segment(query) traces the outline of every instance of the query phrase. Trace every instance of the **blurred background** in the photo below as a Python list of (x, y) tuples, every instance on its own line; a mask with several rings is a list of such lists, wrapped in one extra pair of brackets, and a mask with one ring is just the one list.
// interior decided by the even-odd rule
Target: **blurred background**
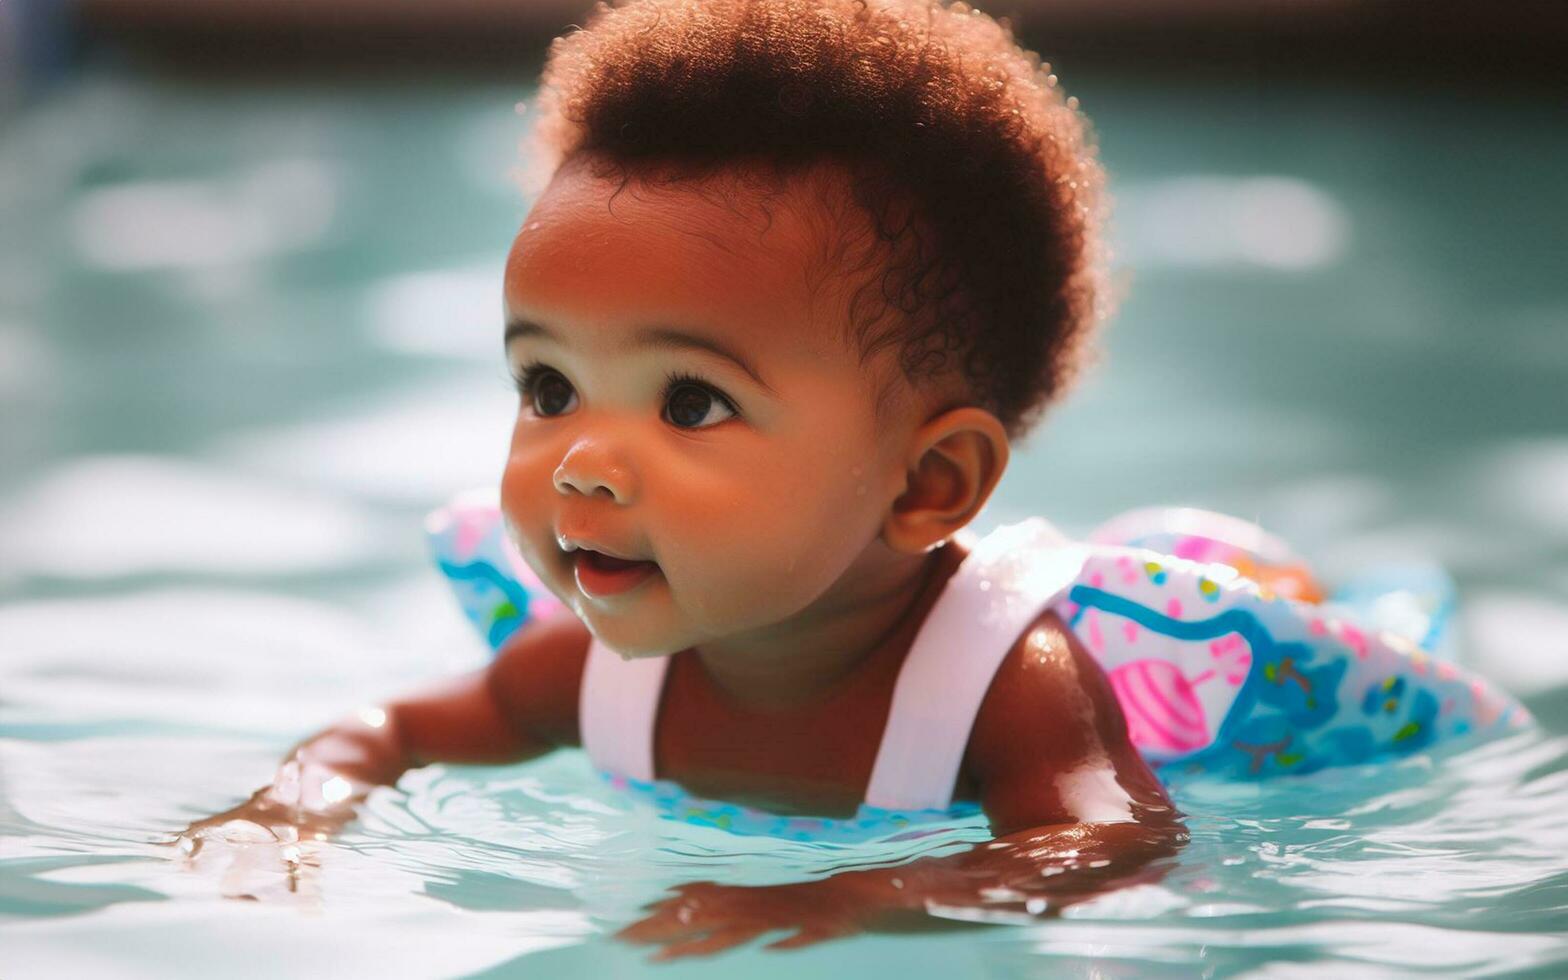
[[(500, 357), (499, 278), (507, 246), (528, 205), (512, 179), (546, 42), (586, 13), (577, 1), (0, 0), (0, 816), (45, 834), (88, 825), (98, 797), (114, 795), (144, 836), (232, 802), (264, 779), (277, 750), (356, 702), (477, 661), (481, 652), (424, 562), (420, 516), (454, 491), (496, 482), (515, 400)], [(1095, 124), (1117, 204), (1112, 232), (1122, 298), (1098, 369), (1022, 448), (982, 526), (1039, 513), (1078, 533), (1124, 508), (1167, 501), (1228, 510), (1280, 531), (1333, 580), (1382, 561), (1439, 561), (1459, 580), (1465, 658), (1528, 702), (1551, 730), (1568, 731), (1568, 24), (1557, 3), (1014, 0), (987, 4), (1051, 63)]]
[[(512, 406), (497, 341), (499, 273), (510, 237), (529, 205), (512, 179), (546, 42), (586, 14), (583, 2), (499, 0), (388, 4), (363, 0), (8, 0), (0, 5), (0, 609), (0, 658), (51, 666), (40, 709), (61, 707), (61, 655), (98, 665), (144, 615), (156, 634), (191, 616), (293, 636), (311, 616), (345, 623), (377, 639), (352, 645), (417, 672), (448, 667), (456, 621), (422, 563), (419, 516), (453, 491), (496, 481)], [(1438, 560), (1459, 578), (1472, 658), (1553, 720), (1568, 719), (1568, 150), (1563, 64), (1568, 21), (1553, 4), (1085, 0), (1009, 1), (992, 7), (1052, 64), (1095, 123), (1117, 203), (1112, 232), (1122, 299), (1098, 370), (1023, 448), (986, 520), (1041, 513), (1079, 532), (1124, 507), (1170, 501), (1230, 510), (1281, 531), (1333, 578), (1383, 560)], [(215, 668), (215, 683), (241, 659), (223, 630), (187, 656)]]
[[(419, 515), (457, 489), (496, 481), (512, 402), (498, 351), (498, 271), (527, 202), (512, 178), (545, 45), (588, 11), (572, 0), (384, 4), (370, 0), (7, 0), (0, 7), (0, 593), (3, 657), (57, 661), (60, 643), (96, 663), (105, 649), (69, 638), (109, 607), (132, 613), (210, 605), (285, 602), (393, 639), (414, 670), (442, 664), (454, 621), (422, 565)], [(1122, 299), (1098, 370), (1025, 446), (988, 515), (990, 523), (1039, 512), (1079, 532), (1124, 507), (1170, 501), (1226, 509), (1280, 530), (1334, 577), (1383, 560), (1438, 560), (1459, 578), (1474, 659), (1553, 718), (1568, 716), (1568, 160), (1564, 62), (1568, 23), (1553, 4), (1073, 0), (992, 5), (1053, 66), (1096, 124), (1117, 205), (1112, 232)], [(196, 605), (180, 599), (191, 588), (222, 593)], [(263, 618), (289, 634), (296, 615)], [(221, 642), (199, 659), (229, 662)]]

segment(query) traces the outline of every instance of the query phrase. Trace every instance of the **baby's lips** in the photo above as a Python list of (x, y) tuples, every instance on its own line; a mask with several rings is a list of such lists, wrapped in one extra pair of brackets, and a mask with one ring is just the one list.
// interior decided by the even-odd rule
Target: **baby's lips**
[(592, 555), (588, 560), (593, 564), (598, 567), (610, 570), (622, 570), (641, 565), (651, 565), (655, 564), (646, 560), (631, 560), (623, 559), (597, 552), (586, 551), (582, 553)]
[(582, 535), (574, 535), (558, 532), (556, 536), (557, 542), (563, 551), (570, 553), (578, 550), (593, 551), (611, 558), (627, 562), (654, 561), (650, 558), (631, 555), (631, 549), (623, 549), (604, 544), (601, 540)]

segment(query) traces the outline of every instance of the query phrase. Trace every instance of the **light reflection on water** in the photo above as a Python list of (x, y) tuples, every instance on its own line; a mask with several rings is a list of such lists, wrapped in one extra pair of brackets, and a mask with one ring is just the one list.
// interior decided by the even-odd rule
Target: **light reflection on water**
[[(384, 949), (356, 940), (357, 969), (464, 974), (516, 960), (555, 973), (637, 962), (644, 952), (605, 939), (669, 886), (698, 879), (757, 885), (817, 877), (845, 868), (954, 852), (987, 837), (982, 820), (962, 821), (921, 840), (845, 846), (746, 837), (664, 821), (610, 790), (573, 750), (516, 768), (424, 769), (368, 801), (362, 820), (335, 842), (301, 842), (304, 868), (290, 881), (281, 844), (229, 845), (187, 868), (161, 840), (198, 810), (227, 802), (219, 785), (257, 781), (275, 759), (276, 745), (197, 732), (89, 734), (46, 741), (8, 738), (2, 747), (6, 884), (1, 911), (12, 918), (4, 958), (17, 975), (73, 975), (132, 931), (218, 930), (219, 936), (196, 937), (187, 964), (224, 965), (217, 941), (248, 949), (257, 930), (274, 930), (289, 950), (255, 948), (256, 962), (300, 976), (328, 975), (345, 962), (337, 945), (351, 930), (387, 938)], [(900, 961), (914, 948), (957, 943), (994, 975), (1038, 975), (1042, 968), (1074, 975), (1159, 976), (1176, 969), (1231, 971), (1299, 963), (1346, 969), (1379, 964), (1476, 972), (1567, 965), (1568, 739), (1532, 731), (1456, 753), (1260, 785), (1196, 781), (1177, 785), (1175, 798), (1186, 814), (1192, 840), (1166, 879), (1071, 908), (1061, 921), (1014, 925), (944, 936), (861, 937), (787, 956), (746, 949), (719, 959), (730, 970), (809, 969), (837, 948), (865, 948)], [(410, 934), (448, 958), (405, 959)], [(671, 975), (702, 974), (713, 966), (697, 962), (660, 968)], [(214, 894), (257, 899), (215, 904)]]

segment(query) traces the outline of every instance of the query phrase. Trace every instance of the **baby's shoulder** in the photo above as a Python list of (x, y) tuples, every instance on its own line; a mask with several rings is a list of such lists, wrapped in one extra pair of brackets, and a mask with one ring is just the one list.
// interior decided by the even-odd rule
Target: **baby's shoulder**
[(1156, 777), (1130, 741), (1114, 690), (1096, 661), (1056, 610), (1046, 609), (1030, 624), (1002, 661), (978, 713), (966, 753), (965, 767), (977, 787), (982, 804), (995, 827), (1012, 828), (1091, 821), (1128, 819), (1136, 807), (1167, 808), (1169, 803)]
[(509, 718), (524, 721), (532, 733), (554, 746), (580, 745), (579, 706), (581, 686), (591, 639), (588, 629), (575, 615), (551, 615), (530, 621), (505, 640), (489, 670), (489, 682), (493, 696)]
[(1125, 728), (1114, 691), (1094, 658), (1054, 606), (1044, 609), (1018, 638), (1001, 661), (977, 713), (969, 745), (968, 760), (977, 779), (1027, 758), (1034, 764), (1052, 760), (1063, 768), (1070, 768), (1090, 754), (1125, 739)]

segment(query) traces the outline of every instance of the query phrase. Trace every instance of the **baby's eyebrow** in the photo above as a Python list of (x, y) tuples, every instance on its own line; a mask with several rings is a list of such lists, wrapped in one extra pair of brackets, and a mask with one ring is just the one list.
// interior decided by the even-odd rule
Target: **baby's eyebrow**
[[(699, 350), (727, 359), (736, 365), (759, 385), (771, 393), (776, 393), (743, 355), (712, 338), (670, 327), (652, 326), (637, 329), (633, 335), (633, 340), (638, 346), (669, 350)], [(535, 337), (561, 343), (561, 339), (557, 334), (541, 324), (523, 320), (512, 320), (506, 324), (504, 341), (507, 346), (517, 339)]]

